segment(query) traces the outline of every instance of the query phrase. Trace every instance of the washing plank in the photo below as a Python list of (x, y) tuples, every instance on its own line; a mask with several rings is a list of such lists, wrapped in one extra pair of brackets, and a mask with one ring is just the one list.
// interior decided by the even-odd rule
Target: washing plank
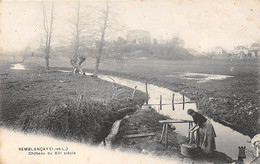
[(134, 134), (124, 136), (127, 138), (138, 138), (142, 137), (155, 136), (155, 133), (143, 133), (141, 134)]

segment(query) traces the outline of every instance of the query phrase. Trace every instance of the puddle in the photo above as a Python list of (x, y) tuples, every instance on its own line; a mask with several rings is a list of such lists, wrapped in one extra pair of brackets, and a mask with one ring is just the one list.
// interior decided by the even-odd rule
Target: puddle
[(26, 70), (25, 66), (22, 64), (18, 64), (20, 63), (16, 64), (12, 64), (11, 69), (16, 70)]
[(176, 75), (165, 75), (165, 77), (180, 77), (184, 79), (191, 80), (196, 80), (198, 84), (199, 83), (202, 83), (209, 82), (213, 80), (224, 80), (224, 79), (232, 77), (233, 76), (223, 75), (209, 74), (193, 73), (184, 73), (178, 72), (178, 74)]
[[(185, 104), (185, 109), (183, 110), (183, 104), (175, 104), (175, 109), (173, 112), (171, 103), (172, 101), (172, 94), (174, 93), (175, 97), (174, 102), (182, 102), (182, 95), (178, 93), (175, 93), (170, 90), (165, 88), (156, 86), (148, 83), (149, 104), (159, 104), (160, 100), (160, 95), (162, 95), (162, 104), (171, 104), (169, 105), (164, 105), (163, 110), (159, 110), (159, 105), (150, 105), (154, 108), (160, 113), (168, 116), (175, 119), (180, 119), (193, 120), (187, 113), (187, 109), (191, 108), (196, 110), (196, 104), (194, 103)], [(255, 151), (251, 145), (252, 144), (246, 142), (251, 140), (249, 136), (246, 136), (230, 128), (218, 123), (210, 120), (214, 127), (217, 135), (216, 140), (217, 150), (226, 154), (232, 158), (237, 160), (238, 154), (238, 146), (245, 146), (250, 151)], [(127, 87), (134, 88), (136, 85), (138, 90), (145, 92), (145, 84), (140, 82), (131, 80), (123, 79), (118, 77), (103, 75), (99, 75), (99, 78), (107, 81), (114, 82)], [(188, 135), (188, 124), (175, 124), (176, 128), (176, 131), (186, 136)], [(245, 159), (245, 162), (250, 162), (253, 158), (252, 154), (246, 151), (247, 159)], [(184, 101), (190, 101), (186, 96)], [(92, 74), (87, 74), (90, 75)]]
[(64, 73), (72, 73), (72, 71), (61, 70), (57, 70)]

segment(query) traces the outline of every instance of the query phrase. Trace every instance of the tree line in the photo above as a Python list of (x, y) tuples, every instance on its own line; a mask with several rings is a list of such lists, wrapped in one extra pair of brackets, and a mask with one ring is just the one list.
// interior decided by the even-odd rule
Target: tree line
[[(75, 2), (74, 6), (72, 7), (73, 11), (74, 17), (66, 20), (67, 31), (70, 31), (68, 35), (64, 35), (58, 39), (56, 46), (53, 42), (53, 35), (58, 29), (53, 26), (56, 20), (54, 12), (55, 10), (55, 4), (52, 0), (52, 2), (42, 2), (41, 7), (42, 7), (43, 25), (43, 35), (36, 53), (41, 54), (39, 55), (45, 59), (45, 66), (47, 70), (50, 68), (49, 63), (50, 58), (51, 54), (55, 52), (60, 53), (70, 53), (70, 62), (73, 67), (74, 73), (78, 73), (81, 69), (81, 65), (86, 59), (85, 55), (80, 55), (82, 50), (87, 48), (93, 50), (90, 52), (96, 56), (96, 63), (93, 75), (97, 77), (99, 67), (100, 59), (102, 55), (105, 44), (105, 39), (108, 34), (109, 36), (109, 31), (111, 28), (111, 15), (110, 6), (109, 2), (105, 2), (104, 7), (97, 7), (95, 8), (86, 2)], [(95, 12), (91, 12), (91, 11), (95, 10)], [(93, 13), (95, 13), (94, 17)]]
[[(111, 2), (99, 2), (93, 6), (91, 2), (74, 2), (72, 8), (72, 17), (66, 20), (66, 27), (68, 34), (64, 34), (58, 39), (53, 36), (55, 31), (59, 31), (59, 27), (54, 28), (54, 23), (60, 18), (55, 18), (56, 14), (54, 14), (55, 10), (55, 2), (42, 2), (43, 30), (44, 31), (37, 53), (41, 55), (45, 60), (45, 65), (46, 69), (49, 69), (49, 62), (51, 54), (59, 54), (63, 55), (67, 53), (70, 58), (70, 62), (73, 67), (73, 73), (83, 72), (81, 68), (82, 63), (86, 60), (86, 53), (95, 56), (96, 60), (93, 75), (97, 78), (99, 68), (100, 60), (103, 55), (115, 54), (113, 56), (120, 56), (120, 54), (128, 55), (132, 52), (140, 50), (142, 56), (169, 58), (178, 59), (188, 58), (192, 57), (184, 47), (184, 41), (178, 37), (174, 37), (169, 41), (162, 43), (158, 43), (156, 39), (154, 39), (152, 44), (146, 45), (128, 44), (127, 41), (120, 37), (118, 37), (116, 41), (115, 37), (120, 31), (120, 26), (116, 19), (116, 14), (112, 8)], [(57, 42), (56, 46), (53, 42), (54, 38)], [(110, 41), (112, 37), (114, 41)], [(133, 52), (131, 55), (134, 56)]]

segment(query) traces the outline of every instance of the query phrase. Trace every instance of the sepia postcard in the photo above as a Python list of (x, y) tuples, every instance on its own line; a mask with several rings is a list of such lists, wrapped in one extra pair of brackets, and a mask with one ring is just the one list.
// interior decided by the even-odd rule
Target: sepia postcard
[(260, 164), (260, 79), (259, 75), (260, 49), (260, 0), (252, 0), (117, 0), (1, 0), (0, 5), (0, 145), (0, 164), (151, 164), (213, 163)]

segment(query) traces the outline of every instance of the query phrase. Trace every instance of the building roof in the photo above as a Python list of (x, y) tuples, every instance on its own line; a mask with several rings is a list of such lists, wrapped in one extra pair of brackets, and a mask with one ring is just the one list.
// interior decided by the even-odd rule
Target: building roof
[(236, 49), (248, 49), (244, 46), (238, 46), (236, 47), (234, 48)]
[(254, 43), (250, 46), (253, 47), (260, 47), (260, 44), (258, 43)]

